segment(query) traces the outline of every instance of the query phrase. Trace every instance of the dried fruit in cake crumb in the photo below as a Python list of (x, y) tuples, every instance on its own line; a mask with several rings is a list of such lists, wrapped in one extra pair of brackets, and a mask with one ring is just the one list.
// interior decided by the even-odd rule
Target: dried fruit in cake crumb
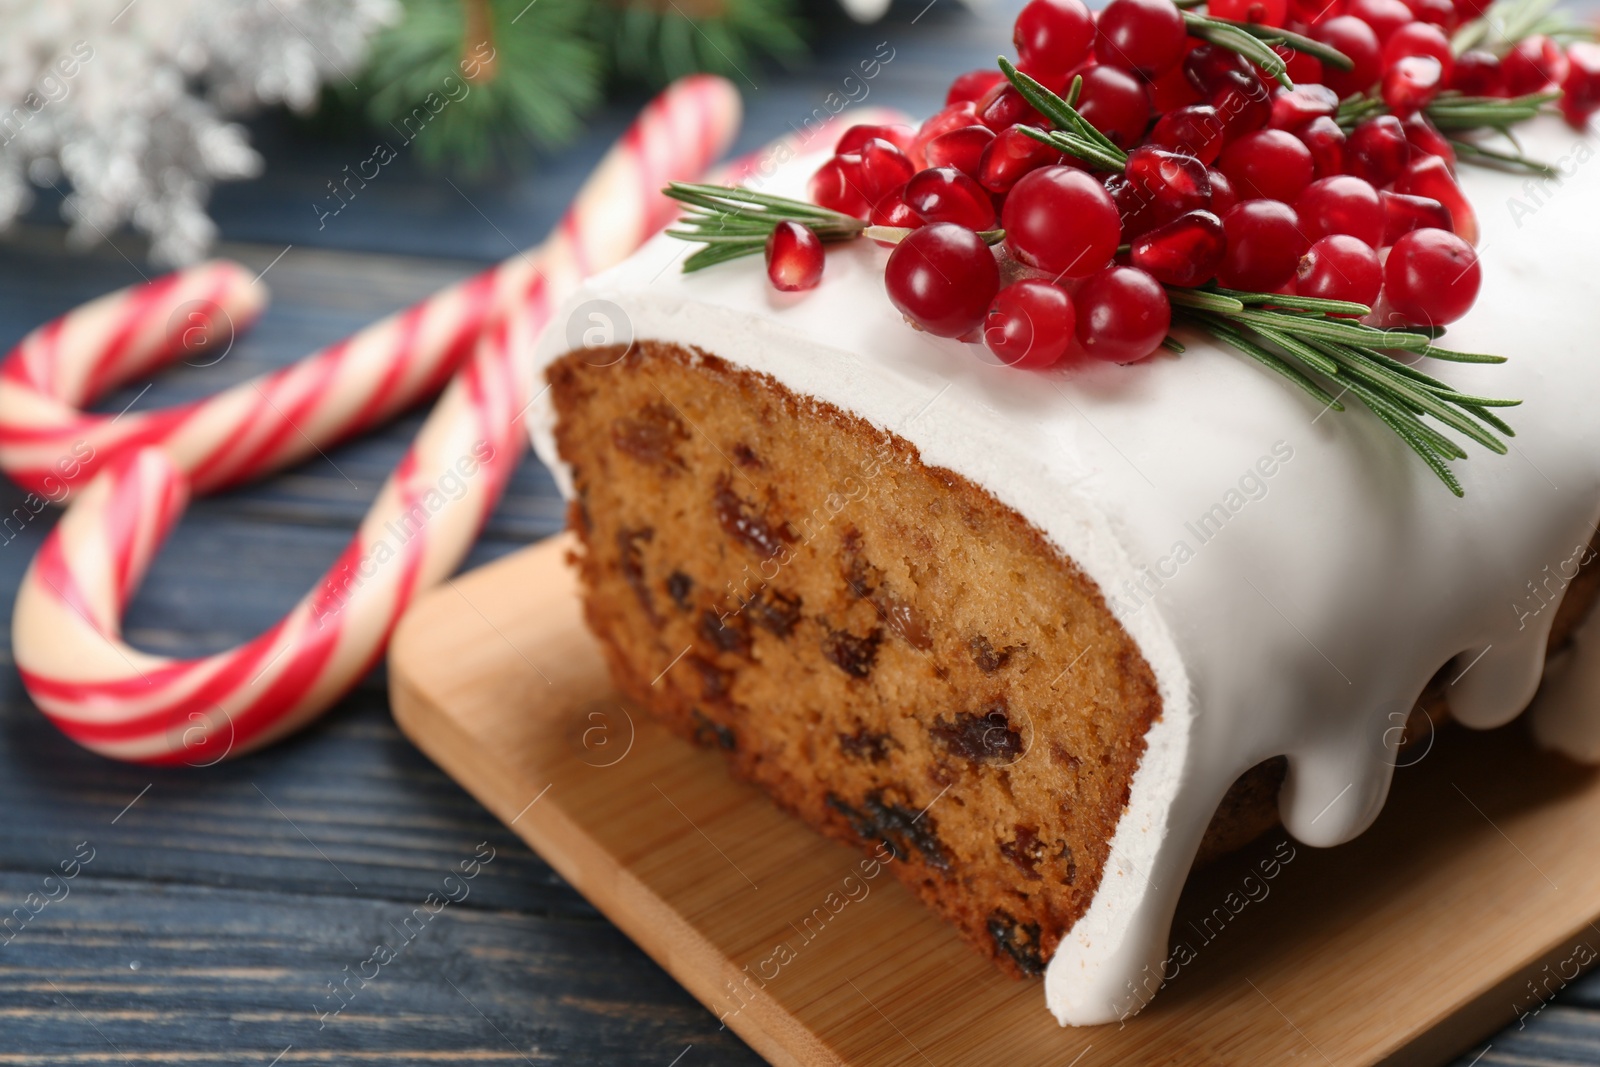
[(720, 667), (700, 655), (691, 653), (683, 660), (696, 671), (701, 680), (702, 698), (710, 702), (718, 702), (726, 700), (732, 683), (733, 672)]
[(753, 506), (736, 494), (726, 480), (718, 484), (714, 498), (716, 516), (725, 533), (765, 559), (778, 559), (785, 551), (785, 545), (779, 534)]
[(969, 640), (969, 650), (975, 664), (986, 674), (993, 674), (1006, 666), (1015, 650), (1014, 646), (1006, 646), (998, 650), (994, 648), (989, 638), (983, 634), (976, 634)]
[(681, 611), (688, 611), (690, 607), (690, 598), (694, 585), (693, 579), (680, 570), (675, 570), (667, 578), (666, 585), (669, 595)]
[(891, 747), (898, 747), (890, 734), (870, 731), (863, 727), (852, 733), (838, 733), (838, 740), (843, 753), (855, 760), (881, 764), (887, 759)]
[(691, 713), (695, 742), (705, 747), (715, 746), (732, 752), (737, 746), (737, 738), (732, 729), (713, 720), (704, 714), (700, 709), (696, 708)]
[(645, 405), (635, 416), (622, 416), (613, 421), (611, 429), (612, 441), (619, 450), (641, 462), (652, 465), (682, 466), (683, 462), (676, 449), (677, 443), (688, 439), (689, 434), (680, 417), (669, 405), (658, 402)]
[(792, 597), (777, 591), (768, 591), (757, 594), (743, 605), (742, 612), (750, 617), (754, 622), (780, 638), (789, 638), (801, 617), (802, 601), (798, 595)]
[(1032, 922), (1021, 922), (1004, 911), (996, 910), (987, 922), (987, 929), (998, 951), (1012, 959), (1023, 973), (1031, 977), (1044, 973), (1044, 965), (1039, 924)]
[(867, 842), (881, 841), (891, 852), (896, 860), (905, 861), (913, 858), (913, 849), (928, 866), (943, 873), (949, 873), (951, 866), (937, 834), (936, 821), (926, 810), (916, 811), (885, 798), (882, 790), (865, 795), (858, 810), (831, 792), (826, 797), (827, 805), (844, 817), (858, 837)]
[(619, 527), (616, 536), (619, 559), (619, 567), (626, 582), (634, 592), (642, 607), (652, 623), (659, 626), (661, 621), (656, 613), (652, 594), (645, 577), (643, 553), (639, 543), (648, 543), (654, 538), (654, 528), (647, 526), (637, 529)]
[(699, 626), (699, 634), (709, 643), (720, 651), (745, 656), (749, 656), (751, 641), (742, 621), (736, 616), (721, 616), (715, 611), (707, 610), (702, 613)]
[(998, 698), (979, 714), (957, 712), (953, 720), (939, 719), (930, 728), (931, 735), (950, 752), (975, 764), (1012, 764), (1024, 753), (1024, 738), (1012, 725), (1004, 698)]
[(865, 678), (869, 676), (874, 665), (878, 647), (882, 639), (882, 628), (875, 628), (866, 636), (858, 636), (845, 631), (829, 630), (822, 642), (822, 652), (828, 660), (853, 678)]

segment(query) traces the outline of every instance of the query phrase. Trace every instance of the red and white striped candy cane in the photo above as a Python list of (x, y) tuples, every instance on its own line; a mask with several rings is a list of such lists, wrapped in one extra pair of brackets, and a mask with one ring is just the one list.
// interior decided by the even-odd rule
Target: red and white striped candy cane
[(673, 205), (658, 193), (666, 178), (695, 179), (730, 139), (740, 113), (736, 92), (722, 79), (698, 76), (680, 80), (652, 101), (608, 155), (538, 254), (519, 254), (290, 366), (188, 405), (112, 416), (86, 413), (81, 409), (108, 390), (195, 350), (201, 340), (224, 343), (259, 314), (266, 296), (242, 266), (224, 262), (207, 263), (101, 297), (29, 333), (0, 364), (0, 469), (29, 490), (58, 503), (114, 458), (142, 445), (160, 444), (188, 476), (196, 493), (208, 493), (305, 459), (317, 449), (358, 434), (438, 391), (469, 354), (489, 318), (528, 299), (550, 299), (561, 284), (612, 263), (672, 217)]
[[(18, 370), (5, 379), (34, 391), (32, 404), (24, 444), (50, 443), (17, 467), (19, 480), (59, 474), (53, 458), (65, 441), (88, 440), (93, 450), (84, 467), (103, 466), (47, 539), (23, 580), (13, 618), (13, 653), (23, 681), (39, 708), (69, 736), (101, 754), (140, 762), (207, 764), (258, 747), (302, 725), (332, 704), (374, 664), (400, 614), (418, 591), (446, 577), (460, 562), (527, 446), (520, 419), (533, 394), (527, 351), (559, 301), (591, 272), (621, 260), (671, 216), (671, 206), (658, 192), (667, 181), (697, 178), (730, 141), (739, 113), (738, 96), (724, 80), (698, 77), (681, 82), (658, 97), (602, 162), (546, 244), (273, 376), (192, 406), (144, 416), (133, 435), (118, 421), (80, 416), (69, 403), (170, 353), (171, 339), (153, 330), (159, 315), (128, 308), (117, 327), (114, 305), (78, 322), (68, 315), (55, 333), (100, 329), (100, 346), (30, 357), (32, 338), (19, 347)], [(337, 563), (282, 621), (250, 643), (212, 656), (180, 661), (141, 653), (121, 640), (120, 615), (190, 494), (259, 474), (394, 412), (448, 370), (451, 349), (471, 338), (471, 358), (455, 376)]]

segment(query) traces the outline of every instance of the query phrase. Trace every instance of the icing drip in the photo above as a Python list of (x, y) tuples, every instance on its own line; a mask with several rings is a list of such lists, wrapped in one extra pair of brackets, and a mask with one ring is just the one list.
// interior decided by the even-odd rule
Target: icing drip
[[(577, 301), (609, 300), (625, 311), (633, 336), (702, 347), (854, 413), (913, 442), (925, 463), (949, 468), (984, 486), (1042, 530), (1094, 579), (1153, 667), (1163, 699), (1095, 900), (1048, 965), (1048, 1006), (1067, 1025), (1111, 1022), (1143, 1006), (1147, 968), (1160, 969), (1176, 900), (1210, 817), (1227, 787), (1250, 766), (1281, 753), (1290, 761), (1280, 806), (1288, 832), (1312, 846), (1342, 843), (1369, 826), (1387, 795), (1399, 730), (1427, 681), (1448, 661), (1452, 711), (1467, 726), (1492, 727), (1515, 717), (1534, 697), (1558, 592), (1534, 599), (1529, 590), (1587, 545), (1600, 515), (1600, 425), (1586, 405), (1600, 378), (1585, 288), (1600, 263), (1600, 168), (1575, 132), (1541, 119), (1522, 138), (1530, 155), (1561, 164), (1568, 176), (1541, 188), (1520, 176), (1463, 167), (1462, 184), (1481, 215), (1484, 282), (1479, 306), (1448, 333), (1450, 347), (1512, 356), (1505, 366), (1441, 366), (1437, 371), (1464, 391), (1524, 399), (1508, 416), (1518, 431), (1505, 458), (1469, 444), (1472, 459), (1454, 464), (1468, 495), (1458, 501), (1365, 409), (1328, 413), (1253, 362), (1189, 336), (1185, 356), (1158, 355), (1140, 365), (1041, 375), (994, 366), (982, 349), (913, 332), (883, 296), (883, 251), (864, 242), (830, 251), (821, 288), (798, 299), (774, 292), (753, 261), (681, 275), (682, 244), (660, 237), (625, 265), (592, 281)], [(1538, 736), (1579, 756), (1600, 755), (1600, 688), (1599, 623), (1588, 623), (1536, 718)], [(533, 410), (535, 446), (566, 487), (550, 434), (553, 415), (546, 397)], [(798, 160), (770, 179), (770, 191), (799, 196), (819, 157)], [(567, 350), (566, 330), (552, 331), (537, 348), (541, 365)]]

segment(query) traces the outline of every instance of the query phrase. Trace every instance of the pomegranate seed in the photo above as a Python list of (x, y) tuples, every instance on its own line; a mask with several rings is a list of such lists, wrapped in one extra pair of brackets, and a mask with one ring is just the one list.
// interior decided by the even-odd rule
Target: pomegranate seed
[(1230, 180), (1218, 170), (1212, 169), (1208, 171), (1212, 191), (1210, 210), (1220, 217), (1225, 216), (1239, 201), (1239, 197)]
[(1470, 50), (1456, 58), (1449, 81), (1449, 88), (1467, 95), (1484, 96), (1496, 96), (1502, 94), (1504, 87), (1504, 76), (1500, 59), (1492, 53), (1481, 50)]
[[(925, 221), (904, 202), (903, 188), (886, 194), (872, 207), (869, 216), (869, 221), (872, 225), (913, 229), (920, 227)], [(893, 247), (894, 242), (878, 241), (877, 243), (886, 247)]]
[(959, 75), (952, 83), (947, 93), (945, 101), (946, 106), (965, 101), (975, 101), (987, 94), (992, 88), (1006, 80), (1000, 71), (993, 69), (977, 69)]
[(1149, 98), (1142, 83), (1126, 72), (1114, 67), (1101, 65), (1083, 72), (1083, 83), (1077, 109), (1084, 119), (1118, 145), (1125, 148), (1139, 144), (1151, 117)]
[(1506, 91), (1509, 95), (1518, 96), (1542, 91), (1552, 84), (1563, 81), (1566, 73), (1567, 62), (1558, 45), (1548, 37), (1541, 35), (1532, 35), (1518, 42), (1503, 58), (1502, 67)]
[(1227, 241), (1221, 219), (1210, 211), (1193, 211), (1134, 239), (1131, 250), (1131, 263), (1164, 284), (1186, 287), (1199, 286), (1214, 277), (1223, 260)]
[(871, 125), (863, 124), (850, 127), (844, 132), (835, 148), (835, 155), (857, 152), (875, 138), (887, 141), (902, 152), (906, 151), (913, 141), (916, 131), (905, 125)]
[(1187, 34), (1181, 11), (1169, 0), (1112, 0), (1098, 16), (1095, 54), (1100, 62), (1150, 77), (1165, 72), (1184, 58)]
[(1061, 164), (1062, 154), (1022, 132), (1022, 127), (1014, 126), (1000, 132), (984, 149), (979, 164), (977, 178), (980, 184), (993, 193), (1006, 193), (1028, 172), (1043, 166)]
[(1386, 71), (1382, 83), (1382, 98), (1391, 111), (1402, 117), (1414, 114), (1431, 103), (1442, 87), (1444, 69), (1437, 59), (1430, 56), (1408, 56), (1400, 59)]
[(1039, 279), (1024, 279), (1000, 289), (987, 313), (983, 335), (986, 346), (1003, 363), (1016, 368), (1041, 369), (1057, 364), (1065, 354), (1074, 336), (1076, 313), (1072, 298), (1063, 288)]
[(927, 144), (937, 136), (979, 123), (976, 105), (970, 101), (962, 101), (948, 106), (925, 121), (918, 130), (906, 154), (918, 168), (926, 165), (925, 149)]
[(1382, 191), (1379, 194), (1384, 213), (1384, 232), (1382, 240), (1383, 246), (1392, 245), (1400, 236), (1418, 229), (1435, 228), (1450, 231), (1451, 223), (1450, 213), (1439, 201), (1426, 197)]
[(1263, 130), (1243, 135), (1225, 148), (1218, 161), (1218, 167), (1231, 181), (1241, 197), (1246, 199), (1267, 198), (1292, 203), (1314, 178), (1314, 163), (1310, 149), (1295, 136), (1282, 130)]
[(1194, 210), (1200, 210), (1209, 206), (1211, 194), (1209, 176), (1206, 166), (1193, 156), (1150, 145), (1145, 145), (1130, 151), (1124, 173), (1137, 192), (1151, 202), (1154, 211), (1165, 221)]
[(1411, 12), (1401, 0), (1350, 0), (1347, 6), (1348, 14), (1368, 24), (1372, 29), (1381, 43), (1385, 43), (1398, 29), (1414, 21)]
[(783, 221), (777, 225), (766, 241), (765, 250), (768, 277), (775, 288), (782, 291), (795, 291), (813, 289), (820, 282), (824, 265), (824, 252), (822, 243), (815, 233), (807, 227), (792, 221)]
[(1171, 324), (1171, 307), (1166, 292), (1152, 276), (1138, 268), (1114, 266), (1092, 275), (1076, 293), (1077, 315), (1076, 333), (1081, 346), (1089, 358), (1108, 362), (1129, 363), (1145, 358), (1159, 346)]
[(1452, 34), (1458, 27), (1461, 21), (1461, 17), (1454, 3), (1449, 0), (1404, 0), (1415, 18), (1420, 22), (1439, 27), (1445, 35)]
[(1309, 34), (1312, 38), (1341, 52), (1352, 61), (1352, 69), (1347, 71), (1330, 66), (1325, 69), (1325, 84), (1342, 98), (1369, 89), (1377, 80), (1381, 71), (1381, 55), (1379, 37), (1366, 22), (1350, 15), (1339, 15), (1314, 26)]
[(1201, 44), (1189, 51), (1182, 61), (1182, 68), (1186, 77), (1199, 93), (1209, 98), (1229, 84), (1228, 76), (1232, 74), (1253, 74), (1250, 63), (1233, 51), (1210, 44)]
[(929, 167), (952, 167), (970, 176), (976, 176), (982, 154), (995, 137), (994, 133), (984, 125), (967, 127), (942, 134), (928, 142), (925, 151)]
[(1212, 0), (1207, 6), (1208, 12), (1214, 17), (1269, 26), (1283, 27), (1287, 18), (1289, 7), (1288, 0)]
[(1438, 131), (1425, 114), (1417, 113), (1402, 120), (1402, 125), (1408, 143), (1411, 147), (1413, 160), (1421, 155), (1432, 155), (1443, 159), (1453, 174), (1456, 161), (1456, 153), (1448, 138)]
[(1018, 15), (1014, 25), (1014, 42), (1019, 58), (1019, 66), (1034, 77), (1049, 81), (1060, 79), (1082, 63), (1087, 56), (1095, 38), (1095, 25), (1088, 8), (1079, 0), (1031, 0)]
[(1234, 73), (1223, 76), (1223, 86), (1210, 98), (1210, 102), (1223, 118), (1223, 135), (1225, 144), (1243, 135), (1264, 128), (1270, 119), (1271, 107), (1269, 92), (1255, 75)]
[(1222, 218), (1229, 248), (1217, 275), (1222, 285), (1239, 290), (1266, 292), (1276, 291), (1294, 276), (1300, 259), (1310, 244), (1302, 231), (1295, 211), (1287, 204), (1273, 200), (1243, 200)]
[(1297, 79), (1295, 90), (1279, 89), (1272, 94), (1272, 106), (1270, 126), (1275, 129), (1294, 132), (1315, 118), (1334, 115), (1338, 111), (1339, 98), (1331, 89), (1319, 84), (1301, 84)]
[(944, 337), (962, 337), (979, 328), (999, 287), (999, 269), (993, 253), (972, 230), (952, 223), (937, 222), (913, 231), (897, 244), (889, 257), (885, 272), (885, 284), (890, 300), (901, 313), (925, 331)]
[(1223, 122), (1217, 110), (1209, 105), (1197, 104), (1168, 111), (1159, 118), (1148, 139), (1148, 143), (1165, 147), (1189, 154), (1208, 166), (1215, 161), (1222, 148)]
[(1313, 159), (1315, 177), (1320, 178), (1342, 174), (1345, 169), (1345, 152), (1346, 136), (1333, 117), (1323, 116), (1313, 120), (1296, 132), (1296, 136), (1306, 145)]
[(857, 184), (859, 165), (848, 165), (837, 156), (825, 161), (808, 181), (808, 195), (812, 201), (820, 206), (858, 218), (865, 218), (871, 207), (866, 195)]
[(939, 167), (920, 171), (906, 183), (902, 194), (905, 204), (926, 222), (949, 222), (977, 231), (993, 229), (996, 221), (993, 204), (987, 192), (971, 177), (952, 167)]
[(988, 94), (977, 102), (978, 120), (994, 133), (1019, 123), (1047, 129), (1050, 123), (1038, 112), (1008, 83), (991, 89)]
[(1453, 232), (1471, 244), (1477, 244), (1479, 231), (1476, 216), (1469, 201), (1454, 180), (1443, 160), (1432, 156), (1422, 156), (1408, 164), (1394, 184), (1394, 192), (1430, 198), (1442, 204), (1449, 213)]
[(1354, 176), (1340, 175), (1321, 179), (1308, 186), (1295, 203), (1296, 212), (1306, 236), (1313, 240), (1333, 234), (1349, 235), (1374, 248), (1379, 247), (1383, 241), (1385, 229), (1385, 212), (1379, 193), (1367, 182)]
[(1411, 150), (1399, 120), (1390, 114), (1369, 119), (1357, 125), (1348, 135), (1346, 143), (1346, 165), (1351, 173), (1368, 181), (1375, 187), (1387, 186), (1396, 179), (1410, 159)]
[(1123, 236), (1131, 238), (1155, 228), (1168, 220), (1162, 216), (1153, 200), (1123, 173), (1107, 174), (1103, 179), (1103, 184), (1117, 209)]
[(1569, 124), (1580, 130), (1585, 128), (1591, 115), (1600, 108), (1600, 45), (1591, 42), (1579, 41), (1569, 46), (1567, 54), (1568, 69), (1562, 81), (1561, 109)]
[(1148, 87), (1153, 111), (1159, 115), (1201, 102), (1201, 97), (1189, 81), (1180, 63), (1151, 80)]
[(1296, 291), (1298, 295), (1324, 299), (1348, 301), (1370, 307), (1377, 299), (1383, 280), (1383, 270), (1376, 252), (1369, 245), (1349, 235), (1333, 234), (1317, 239), (1300, 260), (1296, 275)]
[(1460, 319), (1475, 302), (1481, 282), (1481, 272), (1475, 250), (1458, 236), (1440, 229), (1419, 229), (1401, 236), (1391, 249), (1384, 268), (1384, 292), (1389, 305), (1405, 321), (1419, 325), (1440, 326)]
[(1014, 257), (1030, 266), (1065, 277), (1082, 278), (1100, 269), (1110, 260), (1121, 240), (1121, 228), (1117, 210), (1109, 194), (1092, 176), (1070, 167), (1052, 166), (1031, 171), (1013, 187), (1002, 209), (1002, 224), (1006, 232), (1005, 244)]
[(1441, 64), (1443, 78), (1447, 83), (1452, 71), (1454, 59), (1448, 39), (1438, 27), (1423, 22), (1413, 21), (1403, 26), (1386, 40), (1382, 55), (1382, 65), (1387, 69), (1402, 59), (1411, 56), (1431, 56)]

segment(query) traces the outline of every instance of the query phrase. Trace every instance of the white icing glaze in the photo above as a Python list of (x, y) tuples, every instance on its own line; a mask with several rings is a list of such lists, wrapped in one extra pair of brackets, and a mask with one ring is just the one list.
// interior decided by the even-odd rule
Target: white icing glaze
[[(1560, 583), (1538, 599), (1530, 591), (1588, 543), (1600, 510), (1600, 423), (1588, 406), (1600, 378), (1585, 290), (1600, 264), (1600, 169), (1586, 149), (1564, 184), (1530, 198), (1522, 177), (1463, 167), (1463, 183), (1481, 218), (1484, 282), (1479, 306), (1449, 332), (1450, 347), (1511, 355), (1508, 365), (1434, 368), (1465, 392), (1524, 399), (1508, 416), (1520, 432), (1506, 458), (1469, 444), (1472, 459), (1454, 465), (1468, 495), (1457, 500), (1365, 409), (1323, 413), (1307, 397), (1248, 360), (1189, 336), (1183, 357), (1160, 356), (1137, 366), (1041, 374), (992, 366), (978, 348), (913, 332), (883, 294), (882, 251), (864, 243), (831, 251), (821, 289), (796, 297), (774, 292), (754, 260), (682, 275), (683, 243), (660, 237), (623, 266), (591, 281), (576, 301), (608, 299), (626, 310), (635, 336), (698, 346), (850, 411), (911, 441), (926, 463), (952, 469), (988, 489), (1038, 527), (1096, 582), (1153, 667), (1163, 702), (1095, 899), (1048, 964), (1047, 1004), (1064, 1024), (1109, 1023), (1139, 1008), (1157, 986), (1174, 906), (1206, 825), (1228, 785), (1257, 762), (1282, 753), (1291, 765), (1280, 803), (1286, 829), (1308, 845), (1336, 845), (1363, 831), (1380, 810), (1390, 784), (1396, 730), (1437, 668), (1456, 657), (1448, 699), (1466, 725), (1489, 728), (1512, 719), (1533, 698)], [(1585, 756), (1600, 751), (1600, 713), (1562, 717), (1600, 704), (1587, 699), (1541, 709), (1539, 734)], [(1532, 156), (1572, 161), (1579, 137), (1556, 121), (1532, 123), (1523, 140)], [(546, 394), (533, 409), (535, 447), (567, 487), (551, 438), (552, 411)], [(1600, 655), (1565, 670), (1563, 692), (1600, 693)], [(780, 171), (767, 188), (799, 196), (815, 156)], [(559, 329), (541, 340), (536, 358), (544, 365), (570, 347)], [(1600, 623), (1589, 624), (1581, 643), (1600, 643)]]

